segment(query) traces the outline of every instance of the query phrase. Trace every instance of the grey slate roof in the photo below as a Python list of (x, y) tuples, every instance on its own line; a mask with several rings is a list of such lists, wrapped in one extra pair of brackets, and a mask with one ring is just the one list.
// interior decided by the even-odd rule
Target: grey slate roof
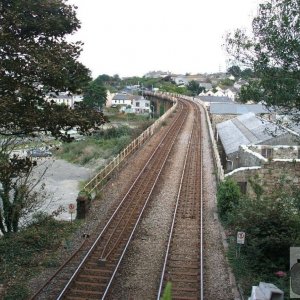
[(203, 102), (207, 102), (214, 103), (212, 102), (223, 103), (233, 103), (233, 102), (229, 97), (215, 96), (199, 96), (200, 100), (205, 101)]
[(133, 99), (133, 96), (128, 94), (116, 94), (113, 98), (112, 100), (129, 100)]
[(220, 123), (216, 125), (217, 130), (226, 154), (230, 154), (238, 151), (240, 145), (259, 144), (274, 137), (270, 132), (276, 132), (276, 136), (278, 136), (288, 133), (274, 124), (256, 117), (253, 113), (247, 113), (230, 120)]
[(247, 104), (227, 103), (211, 103), (210, 108), (210, 113), (213, 114), (220, 114), (218, 115), (227, 114), (240, 115), (252, 112), (256, 114), (265, 113), (270, 113), (270, 111), (262, 105), (260, 104)]

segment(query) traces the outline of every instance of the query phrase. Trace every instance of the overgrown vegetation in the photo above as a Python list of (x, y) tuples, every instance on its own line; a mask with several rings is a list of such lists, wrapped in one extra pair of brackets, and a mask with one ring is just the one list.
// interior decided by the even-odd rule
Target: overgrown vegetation
[(69, 244), (68, 239), (80, 223), (78, 221), (74, 223), (57, 221), (51, 216), (40, 214), (34, 216), (30, 225), (26, 228), (17, 233), (0, 238), (0, 283), (4, 285), (6, 293), (3, 297), (4, 300), (28, 299), (30, 291), (28, 284), (29, 280), (40, 272), (44, 268), (58, 267), (60, 263), (55, 253), (62, 244)]
[[(251, 197), (248, 196), (242, 197), (237, 194), (238, 185), (232, 181), (226, 181), (221, 184), (218, 189), (218, 205), (220, 216), (227, 230), (230, 244), (228, 255), (229, 259), (237, 280), (247, 296), (251, 294), (251, 285), (257, 285), (260, 281), (273, 283), (285, 292), (286, 299), (288, 299), (289, 279), (289, 251), (291, 246), (300, 246), (300, 213), (299, 209), (300, 197), (300, 189), (284, 178), (281, 178), (272, 192), (267, 193), (262, 189), (261, 184), (258, 180), (252, 179), (251, 183), (255, 196)], [(241, 245), (241, 252), (237, 251), (236, 234), (239, 230), (246, 233), (246, 241), (244, 245)], [(276, 274), (278, 271), (282, 271), (282, 278)]]
[[(151, 122), (147, 121), (146, 122), (142, 122), (136, 127), (132, 128), (126, 125), (115, 127), (110, 128), (100, 131), (92, 136), (88, 137), (84, 140), (72, 143), (65, 143), (60, 147), (56, 153), (57, 156), (70, 162), (79, 164), (83, 165), (94, 164), (96, 160), (100, 159), (104, 161), (116, 155), (123, 149), (135, 138), (150, 125)], [(98, 166), (101, 167), (101, 162)], [(132, 118), (136, 118), (133, 115)]]

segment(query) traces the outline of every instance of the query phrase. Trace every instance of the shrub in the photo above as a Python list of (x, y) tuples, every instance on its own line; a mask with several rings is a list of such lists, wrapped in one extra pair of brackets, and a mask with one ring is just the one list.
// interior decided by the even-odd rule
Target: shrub
[(239, 187), (236, 182), (235, 182), (231, 179), (226, 179), (225, 181), (221, 182), (218, 188), (217, 193), (217, 204), (218, 210), (221, 220), (226, 221), (228, 216), (228, 215), (238, 203), (241, 196), (240, 190)]
[(289, 254), (289, 248), (297, 243), (300, 232), (300, 219), (299, 214), (296, 210), (295, 206), (289, 197), (276, 199), (268, 197), (258, 199), (243, 199), (233, 211), (229, 217), (229, 225), (236, 231), (245, 231), (247, 236), (247, 244), (245, 248), (246, 253), (253, 261), (253, 267), (257, 267), (261, 270), (288, 270)]

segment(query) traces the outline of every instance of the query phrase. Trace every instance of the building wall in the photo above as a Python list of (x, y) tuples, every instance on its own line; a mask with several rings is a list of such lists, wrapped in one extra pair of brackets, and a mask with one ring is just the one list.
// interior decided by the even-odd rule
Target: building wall
[(253, 151), (253, 147), (254, 148), (259, 148), (256, 146), (248, 147), (244, 146), (240, 146), (238, 155), (239, 157), (239, 162), (238, 167), (246, 167), (261, 166), (264, 160), (265, 162), (266, 160), (261, 154), (261, 150), (259, 151), (256, 149), (258, 151)]
[(228, 114), (228, 115), (226, 114), (222, 115), (210, 114), (211, 121), (214, 132), (215, 132), (216, 126), (216, 124), (224, 122), (232, 119), (238, 116), (233, 114), (232, 115)]
[(300, 183), (300, 160), (292, 160), (278, 161), (268, 161), (263, 163), (261, 167), (247, 168), (236, 169), (236, 170), (226, 175), (226, 177), (232, 178), (234, 180), (239, 183), (246, 183), (247, 187), (246, 190), (247, 195), (256, 196), (249, 182), (249, 179), (254, 179), (261, 184), (266, 194), (271, 193), (274, 189), (274, 187), (279, 186), (280, 181), (283, 177), (288, 180), (292, 183), (299, 185)]
[(278, 145), (274, 146), (262, 145), (251, 145), (247, 147), (247, 148), (254, 153), (261, 155), (261, 153), (263, 148), (268, 148), (273, 150), (273, 153), (272, 158), (275, 159), (298, 159), (299, 152), (300, 148), (300, 146), (294, 146)]

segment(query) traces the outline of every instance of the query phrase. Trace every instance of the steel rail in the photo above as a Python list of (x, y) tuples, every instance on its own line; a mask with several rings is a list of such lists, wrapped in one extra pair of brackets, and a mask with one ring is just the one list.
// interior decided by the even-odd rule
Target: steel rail
[[(157, 300), (159, 300), (162, 294), (163, 285), (166, 281), (166, 277), (167, 267), (168, 261), (171, 254), (171, 248), (173, 244), (173, 237), (175, 233), (175, 227), (179, 212), (179, 205), (183, 214), (183, 219), (188, 218), (189, 206), (188, 208), (189, 203), (192, 209), (190, 212), (190, 217), (193, 218), (195, 217), (195, 200), (193, 196), (190, 203), (189, 202), (182, 204), (182, 193), (186, 192), (187, 188), (184, 184), (188, 185), (191, 181), (193, 185), (197, 184), (196, 180), (193, 180), (193, 176), (197, 177), (197, 174), (187, 174), (187, 171), (193, 172), (192, 168), (189, 167), (193, 158), (191, 154), (195, 145), (194, 144), (198, 142), (201, 143), (201, 134), (202, 133), (198, 134), (200, 128), (197, 128), (197, 125), (201, 125), (200, 114), (201, 116), (199, 107), (193, 104), (195, 116), (195, 122), (193, 122), (193, 127), (189, 139), (188, 147), (185, 158), (184, 163), (183, 171), (179, 187), (174, 211), (173, 215), (171, 228), (169, 233), (169, 237), (166, 249), (166, 252), (163, 264), (157, 297)], [(199, 160), (200, 181), (200, 193), (199, 197), (200, 205), (200, 215), (197, 217), (199, 221), (200, 233), (200, 251), (199, 258), (200, 280), (199, 293), (197, 298), (203, 299), (203, 251), (202, 247), (203, 243), (203, 233), (202, 228), (203, 218), (203, 214), (202, 207), (203, 209), (202, 198), (203, 198), (202, 179), (203, 174), (202, 169), (202, 155), (203, 149), (201, 146), (200, 153), (200, 161), (196, 152), (194, 158), (195, 159)], [(196, 196), (197, 194), (197, 189), (194, 190)], [(183, 185), (186, 188), (183, 192)], [(182, 295), (182, 299), (186, 298)], [(196, 141), (192, 140), (196, 138)], [(187, 196), (185, 193), (183, 196)], [(189, 199), (185, 199), (186, 202)]]
[(161, 276), (158, 293), (157, 300), (160, 300), (160, 298), (164, 281), (164, 277), (166, 269), (168, 257), (170, 249), (175, 222), (176, 218), (177, 211), (179, 203), (180, 195), (184, 178), (186, 169), (189, 152), (189, 148), (190, 148), (192, 134), (191, 133), (189, 137), (188, 148), (185, 155), (185, 157), (183, 171), (181, 176), (180, 183), (178, 190), (175, 207), (173, 214), (172, 222), (171, 227), (169, 232), (169, 236), (165, 257), (161, 274)]
[[(147, 198), (147, 200), (145, 204), (144, 205), (143, 209), (140, 214), (138, 219), (127, 243), (124, 250), (123, 251), (120, 259), (117, 266), (114, 271), (113, 275), (110, 280), (107, 287), (101, 300), (105, 299), (111, 284), (114, 278), (116, 272), (128, 247), (136, 228), (141, 218), (145, 208), (152, 193), (153, 189), (154, 189), (157, 182), (167, 160), (174, 144), (177, 137), (177, 135), (173, 137), (172, 144), (163, 162), (162, 166), (156, 179), (154, 184), (151, 189), (151, 192)], [(180, 127), (181, 130), (181, 128), (184, 122), (183, 122)]]
[[(156, 148), (155, 150), (139, 174), (127, 193), (126, 194), (118, 206), (113, 214), (110, 218), (105, 226), (101, 232), (98, 236), (90, 249), (85, 256), (72, 276), (60, 294), (57, 299), (62, 299), (66, 291), (70, 286), (73, 281), (76, 277), (78, 275), (79, 271), (86, 261), (87, 259), (91, 254), (94, 250), (100, 239), (117, 213), (124, 202), (126, 198), (141, 175), (150, 163), (152, 159), (164, 142), (167, 136), (171, 131), (180, 117), (180, 113), (176, 119), (173, 123), (172, 125), (164, 136), (162, 140)], [(180, 109), (183, 110), (183, 104)]]

